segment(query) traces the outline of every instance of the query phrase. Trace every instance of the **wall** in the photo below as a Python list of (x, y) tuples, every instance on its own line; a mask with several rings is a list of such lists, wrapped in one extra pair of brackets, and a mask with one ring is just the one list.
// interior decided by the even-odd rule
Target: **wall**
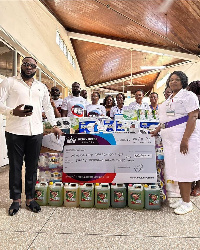
[(196, 63), (187, 64), (182, 66), (178, 66), (176, 67), (166, 69), (162, 71), (161, 72), (154, 86), (153, 91), (158, 93), (159, 97), (159, 103), (163, 102), (164, 101), (164, 97), (163, 92), (165, 89), (166, 85), (164, 84), (162, 87), (158, 88), (157, 87), (157, 82), (161, 80), (167, 73), (171, 73), (175, 71), (183, 71), (188, 77), (188, 81), (189, 83), (196, 80), (200, 80), (200, 62), (196, 62)]
[(30, 1), (0, 1), (0, 23), (4, 30), (10, 34), (14, 39), (20, 42), (22, 46), (26, 48), (31, 54), (37, 58), (37, 60), (41, 62), (59, 78), (66, 84), (64, 85), (71, 87), (71, 84), (75, 81), (79, 82), (84, 89), (85, 85), (80, 69), (76, 59), (76, 71), (72, 66), (59, 47), (56, 43), (56, 30), (59, 31), (62, 38), (69, 49), (73, 57), (76, 58), (75, 54), (66, 30), (59, 23), (47, 10), (38, 0), (32, 0)]

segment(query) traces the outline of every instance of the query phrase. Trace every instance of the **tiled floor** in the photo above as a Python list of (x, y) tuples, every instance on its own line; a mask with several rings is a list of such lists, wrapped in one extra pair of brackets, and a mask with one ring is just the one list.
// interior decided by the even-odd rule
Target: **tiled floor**
[(200, 197), (192, 198), (194, 206), (194, 210), (189, 214), (182, 216), (175, 215), (172, 209), (165, 204), (160, 211), (147, 210), (137, 211), (128, 208), (122, 209), (113, 209), (101, 210), (93, 208), (89, 209), (78, 208), (54, 207), (42, 207), (41, 213), (35, 214), (27, 210), (24, 203), (18, 214), (12, 217), (8, 215), (8, 209), (11, 203), (9, 198), (8, 181), (8, 168), (4, 168), (0, 173), (0, 237), (0, 249), (58, 249), (137, 249), (141, 250), (150, 249), (176, 249), (181, 249), (200, 250)]

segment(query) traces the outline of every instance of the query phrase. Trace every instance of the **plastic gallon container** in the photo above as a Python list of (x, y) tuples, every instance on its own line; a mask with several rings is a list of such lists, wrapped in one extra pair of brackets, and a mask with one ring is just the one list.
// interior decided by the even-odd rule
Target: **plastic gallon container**
[(84, 207), (86, 208), (93, 207), (94, 205), (94, 187), (93, 183), (80, 183), (79, 188), (79, 201), (80, 207)]
[(95, 188), (95, 207), (98, 208), (109, 208), (110, 204), (110, 185), (107, 183), (100, 183), (102, 184), (96, 183)]
[(160, 198), (160, 189), (158, 185), (149, 185), (149, 187), (144, 186), (145, 194), (145, 208), (150, 210), (155, 209), (160, 209), (161, 205)]
[(61, 182), (54, 182), (56, 183), (51, 182), (49, 183), (48, 192), (48, 204), (51, 206), (62, 206), (63, 204), (63, 183)]
[(42, 206), (43, 206), (47, 205), (48, 201), (47, 197), (47, 193), (48, 183), (46, 182), (41, 182), (37, 181), (36, 183), (35, 190), (35, 198), (34, 198), (37, 203)]
[(114, 184), (114, 182), (111, 186), (111, 206), (114, 208), (124, 208), (126, 205), (126, 188), (125, 184)]
[(144, 189), (142, 185), (140, 184), (133, 184), (135, 185), (129, 184), (128, 187), (128, 206), (133, 209), (143, 209), (144, 207)]
[(79, 205), (79, 198), (78, 193), (79, 187), (77, 183), (65, 183), (64, 188), (64, 205), (67, 207), (78, 207)]

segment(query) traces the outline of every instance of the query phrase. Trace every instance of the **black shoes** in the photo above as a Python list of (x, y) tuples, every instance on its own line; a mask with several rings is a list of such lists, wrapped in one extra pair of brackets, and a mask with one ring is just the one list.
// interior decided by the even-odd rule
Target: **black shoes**
[(33, 212), (37, 213), (41, 211), (41, 209), (39, 205), (35, 200), (31, 200), (29, 205), (26, 204), (27, 209), (28, 208)]
[(20, 207), (21, 209), (21, 205), (20, 202), (14, 202), (14, 200), (9, 209), (9, 215), (12, 216), (16, 214), (19, 210)]
[[(13, 201), (9, 209), (9, 212), (8, 212), (10, 216), (12, 216), (16, 214), (17, 214), (17, 213), (21, 207), (21, 206), (20, 202), (15, 202)], [(39, 205), (35, 200), (31, 200), (29, 205), (26, 204), (26, 207), (33, 212), (37, 213), (41, 211), (41, 209)]]

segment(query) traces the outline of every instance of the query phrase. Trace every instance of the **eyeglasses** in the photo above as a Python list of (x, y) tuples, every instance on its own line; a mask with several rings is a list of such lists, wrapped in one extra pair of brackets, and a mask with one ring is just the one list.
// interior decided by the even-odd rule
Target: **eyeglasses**
[(26, 62), (24, 62), (23, 61), (22, 66), (27, 67), (32, 67), (30, 68), (34, 69), (38, 66), (35, 64), (30, 63)]

